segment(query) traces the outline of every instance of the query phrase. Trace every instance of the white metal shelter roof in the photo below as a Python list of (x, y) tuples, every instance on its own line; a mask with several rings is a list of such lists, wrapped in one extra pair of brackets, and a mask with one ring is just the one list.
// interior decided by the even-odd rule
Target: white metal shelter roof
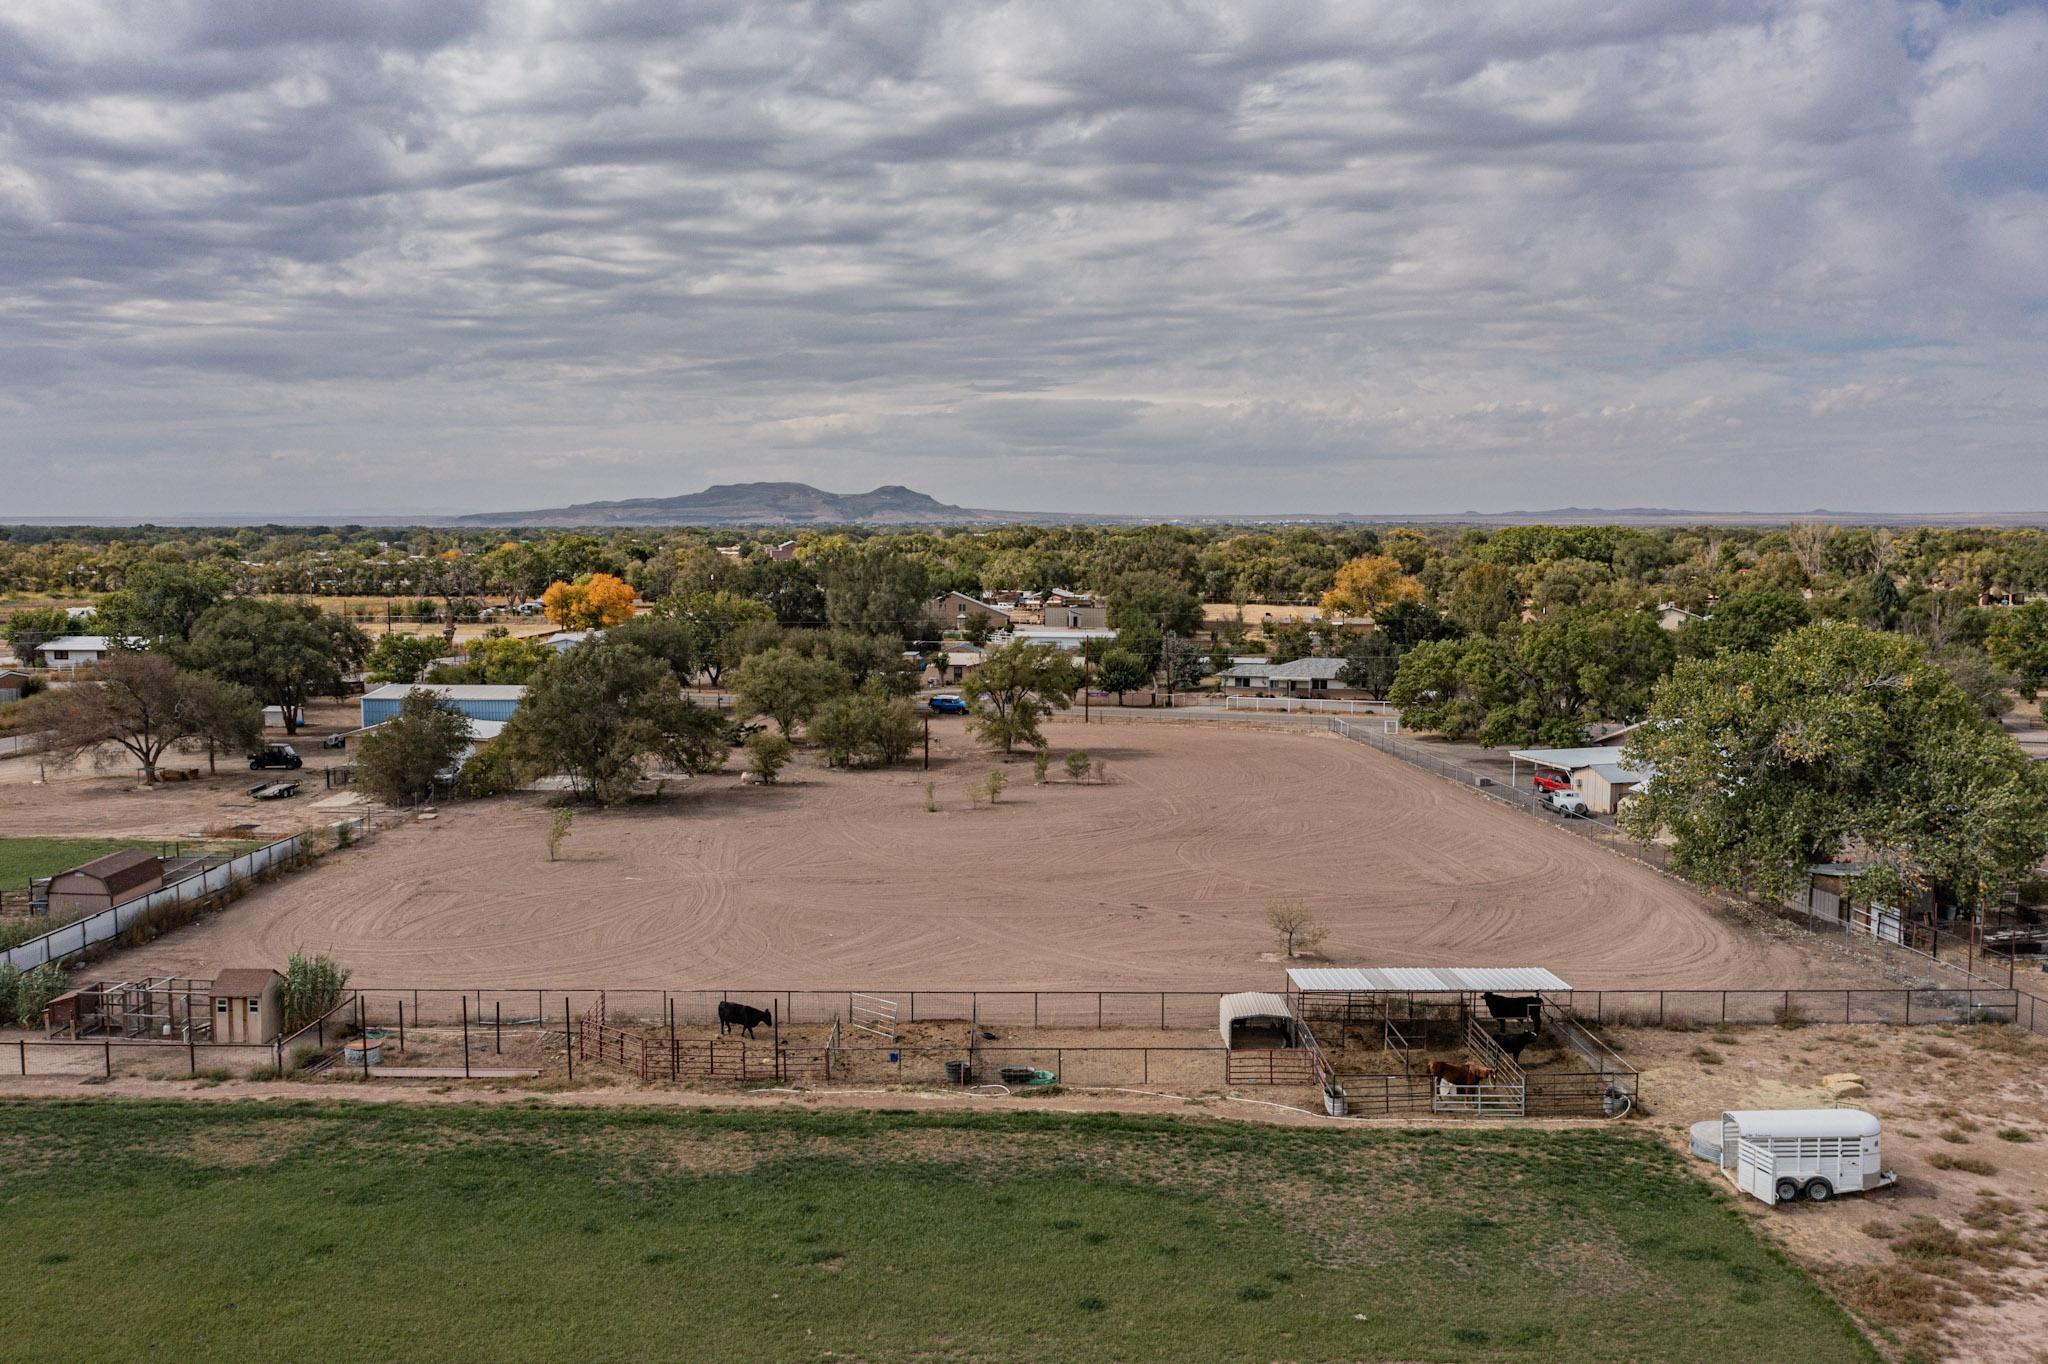
[(481, 684), (444, 684), (440, 683), (408, 684), (393, 683), (380, 686), (365, 693), (365, 699), (401, 699), (415, 690), (423, 690), (435, 693), (453, 701), (518, 701), (524, 698), (526, 687), (522, 685)]
[(1270, 992), (1242, 992), (1222, 996), (1219, 1002), (1219, 1026), (1226, 1048), (1231, 1042), (1232, 1023), (1255, 1018), (1293, 1019), (1292, 1011), (1283, 996)]
[(1880, 1122), (1873, 1114), (1854, 1109), (1792, 1109), (1788, 1110), (1741, 1110), (1723, 1112), (1724, 1127), (1731, 1124), (1739, 1136), (1751, 1139), (1879, 1136)]
[(1390, 992), (1445, 993), (1571, 991), (1572, 986), (1545, 968), (1531, 967), (1454, 968), (1444, 967), (1390, 967), (1386, 968), (1290, 968), (1287, 973), (1291, 987), (1299, 992)]
[(1600, 765), (1618, 765), (1622, 763), (1623, 749), (1617, 746), (1570, 748), (1543, 748), (1511, 750), (1510, 757), (1542, 766), (1573, 770)]

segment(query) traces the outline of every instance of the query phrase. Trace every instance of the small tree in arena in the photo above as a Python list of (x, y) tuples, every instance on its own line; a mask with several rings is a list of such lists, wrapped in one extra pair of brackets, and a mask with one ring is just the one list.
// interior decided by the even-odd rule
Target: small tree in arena
[(1292, 958), (1315, 951), (1327, 937), (1327, 929), (1316, 921), (1306, 905), (1297, 901), (1276, 901), (1269, 904), (1266, 911), (1267, 922), (1279, 941), (1287, 958)]
[(547, 843), (549, 861), (558, 860), (559, 851), (562, 843), (570, 832), (573, 820), (573, 810), (565, 806), (553, 811)]

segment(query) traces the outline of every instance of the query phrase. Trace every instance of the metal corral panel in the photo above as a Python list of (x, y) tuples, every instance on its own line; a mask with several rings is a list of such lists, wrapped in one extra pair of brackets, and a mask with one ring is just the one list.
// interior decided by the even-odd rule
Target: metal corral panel
[(1448, 993), (1570, 991), (1573, 987), (1545, 968), (1529, 967), (1463, 968), (1425, 967), (1392, 967), (1388, 968), (1290, 968), (1287, 973), (1292, 988), (1298, 992), (1389, 992)]
[(1224, 1044), (1228, 1048), (1232, 1043), (1232, 1025), (1236, 1022), (1252, 1018), (1274, 1018), (1288, 1020), (1293, 1018), (1292, 1011), (1283, 996), (1269, 992), (1243, 992), (1221, 996), (1219, 1003), (1219, 1024)]

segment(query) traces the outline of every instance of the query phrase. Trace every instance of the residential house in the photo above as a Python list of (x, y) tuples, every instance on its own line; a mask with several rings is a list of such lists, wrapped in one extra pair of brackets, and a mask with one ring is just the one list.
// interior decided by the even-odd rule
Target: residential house
[(1659, 626), (1667, 631), (1676, 632), (1695, 622), (1707, 617), (1678, 606), (1674, 603), (1666, 602), (1657, 607)]
[(986, 602), (956, 591), (948, 591), (933, 598), (926, 604), (925, 615), (943, 630), (964, 632), (969, 629), (971, 621), (980, 620), (992, 632), (1010, 627), (1011, 619), (1008, 613)]
[(768, 557), (771, 561), (780, 562), (792, 561), (796, 557), (797, 541), (792, 539), (773, 546), (769, 551)]
[(123, 641), (101, 635), (65, 635), (50, 640), (39, 646), (36, 651), (45, 667), (61, 670), (103, 662), (111, 653), (122, 647), (140, 648), (140, 641)]
[(1063, 629), (1098, 629), (1107, 627), (1107, 609), (1105, 604), (1090, 598), (1070, 594), (1054, 593), (1049, 595), (1042, 607), (1041, 622), (1044, 627)]

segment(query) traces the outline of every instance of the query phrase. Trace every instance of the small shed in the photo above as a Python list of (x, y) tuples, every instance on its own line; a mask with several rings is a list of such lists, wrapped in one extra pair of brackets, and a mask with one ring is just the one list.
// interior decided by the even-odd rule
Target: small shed
[(52, 877), (48, 889), (49, 912), (81, 916), (101, 912), (158, 890), (164, 885), (162, 860), (145, 849), (126, 849), (97, 859)]
[(437, 694), (457, 710), (472, 720), (503, 722), (512, 719), (527, 689), (522, 685), (476, 684), (387, 684), (365, 693), (360, 702), (362, 727), (368, 728), (397, 717), (402, 700), (417, 689)]
[(31, 674), (17, 669), (0, 669), (0, 704), (20, 700), (29, 684), (33, 679)]
[(281, 1000), (284, 977), (270, 968), (231, 968), (220, 971), (212, 985), (213, 1021), (213, 1040), (218, 1043), (268, 1043), (280, 1035), (283, 1023)]
[(1226, 1049), (1285, 1048), (1295, 1045), (1296, 1031), (1294, 1016), (1285, 998), (1276, 993), (1255, 991), (1223, 995), (1219, 1002), (1219, 1029)]

